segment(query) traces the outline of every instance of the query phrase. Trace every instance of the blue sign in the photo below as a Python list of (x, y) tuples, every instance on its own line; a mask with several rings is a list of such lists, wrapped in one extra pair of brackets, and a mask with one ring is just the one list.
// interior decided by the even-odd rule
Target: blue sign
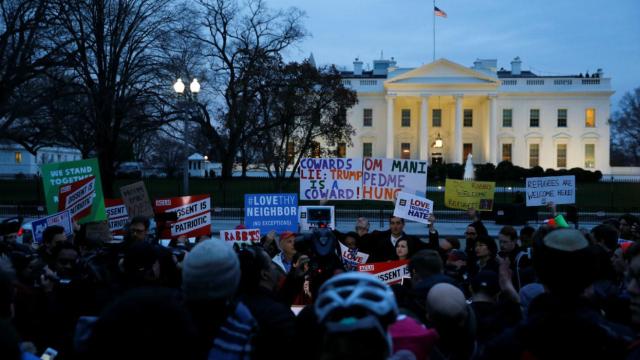
[(278, 233), (286, 231), (298, 232), (298, 198), (297, 194), (245, 194), (245, 226), (248, 228), (259, 228), (262, 234), (266, 234), (272, 230), (274, 230)]
[(64, 210), (64, 211), (36, 220), (31, 223), (34, 240), (35, 243), (41, 244), (43, 239), (43, 232), (47, 227), (56, 225), (64, 227), (65, 233), (68, 237), (73, 236), (73, 227), (70, 215), (69, 210)]

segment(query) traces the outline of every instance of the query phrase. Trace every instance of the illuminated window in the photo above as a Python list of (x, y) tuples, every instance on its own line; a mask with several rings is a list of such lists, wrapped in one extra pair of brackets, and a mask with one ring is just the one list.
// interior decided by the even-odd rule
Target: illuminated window
[(595, 127), (596, 125), (596, 115), (595, 108), (587, 108), (585, 112), (585, 127)]
[(432, 112), (432, 126), (435, 127), (441, 127), (442, 117), (442, 113), (441, 109), (433, 109)]
[(401, 116), (401, 126), (404, 127), (410, 127), (411, 125), (411, 110), (409, 109), (402, 109)]
[(366, 108), (364, 109), (363, 110), (363, 126), (366, 127), (371, 127), (372, 125), (372, 109)]
[(557, 167), (561, 168), (565, 168), (567, 165), (567, 144), (558, 144), (557, 147)]
[(346, 157), (346, 143), (339, 143), (337, 149), (337, 157), (342, 158)]
[(539, 127), (540, 115), (540, 110), (538, 109), (530, 109), (530, 127)]
[(363, 157), (372, 157), (372, 143), (368, 142), (364, 142), (366, 143), (363, 143)]
[(595, 144), (585, 144), (585, 168), (595, 168)]
[(410, 147), (410, 143), (401, 143), (401, 158), (404, 159), (410, 159), (411, 153)]
[(567, 109), (558, 109), (557, 112), (557, 127), (567, 127)]
[(22, 153), (20, 152), (15, 152), (15, 163), (18, 164), (22, 163)]
[(503, 109), (503, 122), (502, 126), (505, 127), (512, 127), (512, 116), (513, 112), (512, 109)]
[(464, 109), (463, 112), (463, 126), (466, 127), (472, 127), (473, 125), (473, 110), (471, 109)]
[(502, 144), (502, 161), (507, 161), (511, 162), (512, 160), (512, 144), (510, 143), (505, 143), (507, 144)]
[(539, 166), (539, 144), (530, 144), (529, 149), (529, 166), (532, 167)]

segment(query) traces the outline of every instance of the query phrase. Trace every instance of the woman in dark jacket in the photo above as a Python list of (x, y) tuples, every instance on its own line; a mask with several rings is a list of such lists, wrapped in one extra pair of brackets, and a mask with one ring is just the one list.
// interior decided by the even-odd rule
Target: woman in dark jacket
[(490, 270), (498, 273), (499, 269), (499, 265), (496, 259), (498, 249), (495, 240), (488, 236), (481, 236), (483, 235), (477, 237), (475, 247), (476, 261), (470, 265), (470, 274), (472, 278), (481, 271), (486, 270)]

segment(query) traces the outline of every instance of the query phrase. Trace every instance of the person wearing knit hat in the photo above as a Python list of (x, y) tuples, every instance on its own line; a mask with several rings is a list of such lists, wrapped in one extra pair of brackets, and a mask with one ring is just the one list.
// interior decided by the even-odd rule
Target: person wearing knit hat
[(257, 323), (246, 306), (235, 299), (241, 276), (240, 265), (238, 257), (231, 247), (221, 240), (206, 240), (196, 245), (186, 256), (183, 263), (182, 282), (182, 288), (186, 301), (187, 306), (196, 324), (198, 335), (198, 349), (203, 358), (215, 359), (220, 358), (249, 358), (253, 352), (252, 342), (257, 332)]

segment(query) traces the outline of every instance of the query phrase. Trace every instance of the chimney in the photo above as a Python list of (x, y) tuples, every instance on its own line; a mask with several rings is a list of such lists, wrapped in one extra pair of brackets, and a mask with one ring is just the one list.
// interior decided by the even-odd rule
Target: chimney
[(356, 58), (354, 62), (353, 63), (354, 69), (353, 74), (354, 72), (354, 76), (361, 76), (362, 74), (363, 66), (363, 62)]
[(511, 63), (511, 74), (514, 75), (520, 75), (521, 73), (521, 63), (522, 63), (519, 57), (516, 57)]

